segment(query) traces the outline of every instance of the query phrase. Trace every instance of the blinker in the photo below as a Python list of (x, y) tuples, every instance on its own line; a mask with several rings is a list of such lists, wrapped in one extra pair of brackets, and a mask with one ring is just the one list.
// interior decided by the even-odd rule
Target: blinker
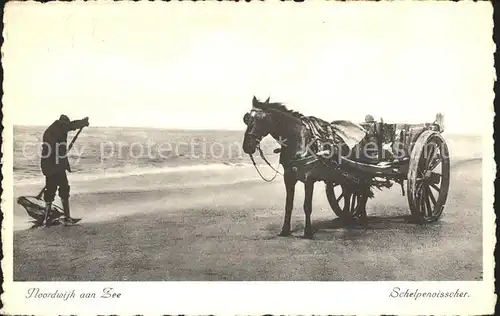
[(244, 123), (245, 123), (247, 126), (250, 120), (250, 113), (247, 112), (247, 114), (246, 112), (243, 118)]

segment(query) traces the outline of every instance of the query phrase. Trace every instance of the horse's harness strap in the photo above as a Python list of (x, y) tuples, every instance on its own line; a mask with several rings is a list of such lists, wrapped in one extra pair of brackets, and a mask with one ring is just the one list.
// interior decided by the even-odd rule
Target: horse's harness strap
[[(289, 163), (292, 167), (303, 167), (314, 163), (320, 161), (329, 168), (333, 168), (336, 172), (340, 173), (343, 177), (349, 181), (359, 184), (365, 180), (347, 171), (343, 168), (341, 168), (340, 163), (337, 163), (334, 159), (330, 159), (322, 157), (317, 157), (317, 155), (312, 155), (290, 160)], [(307, 129), (311, 131), (318, 145), (321, 143), (321, 133), (319, 129), (321, 127), (318, 121), (309, 118), (307, 119), (303, 119), (303, 122)], [(328, 135), (328, 138), (332, 137), (334, 140), (338, 137), (332, 130), (328, 129), (326, 132), (332, 133), (334, 135)]]
[(267, 182), (272, 182), (276, 177), (278, 173), (277, 171), (274, 176), (270, 179), (266, 179), (262, 174), (258, 168), (255, 161), (253, 157), (253, 155), (249, 154), (250, 157), (255, 168), (262, 179)]
[[(333, 169), (341, 174), (345, 178), (349, 181), (353, 182), (357, 184), (361, 183), (363, 179), (354, 175), (347, 171), (342, 169), (339, 163), (336, 162), (332, 159), (322, 158), (324, 157), (319, 158), (314, 155), (311, 155), (295, 159), (290, 160), (288, 164), (292, 167), (303, 167), (320, 161), (328, 167)], [(249, 155), (252, 161), (255, 168), (263, 180), (267, 182), (270, 182), (274, 180), (278, 174), (282, 175), (277, 168), (274, 168), (266, 158), (260, 146), (257, 146), (257, 148), (261, 157), (272, 170), (275, 171), (275, 175), (271, 179), (267, 179), (262, 175), (255, 162), (253, 155)], [(304, 125), (312, 132), (316, 139), (319, 145), (320, 140), (318, 136), (321, 135), (319, 131), (315, 125), (311, 120), (303, 120)], [(336, 135), (333, 135), (334, 139)]]
[(323, 144), (326, 140), (326, 142), (333, 142), (337, 136), (329, 123), (315, 117), (312, 116), (308, 117), (302, 118), (302, 122), (305, 126), (312, 134), (316, 143), (318, 149), (320, 152), (323, 148)]
[(266, 159), (264, 154), (260, 146), (257, 146), (257, 148), (261, 157), (272, 170), (276, 172), (275, 173), (274, 176), (270, 179), (266, 179), (261, 173), (257, 166), (255, 161), (253, 155), (249, 155), (251, 159), (254, 166), (258, 173), (264, 181), (269, 182), (273, 181), (279, 173), (281, 176), (282, 174), (278, 169), (273, 167), (267, 159)]
[(293, 159), (289, 161), (289, 165), (292, 167), (303, 166), (309, 165), (318, 161), (320, 159), (314, 156), (306, 156), (301, 158), (295, 159)]
[(282, 175), (277, 168), (274, 168), (267, 159), (266, 159), (262, 150), (260, 147), (261, 146), (256, 147), (258, 148), (261, 158), (263, 159), (270, 168), (278, 174)]

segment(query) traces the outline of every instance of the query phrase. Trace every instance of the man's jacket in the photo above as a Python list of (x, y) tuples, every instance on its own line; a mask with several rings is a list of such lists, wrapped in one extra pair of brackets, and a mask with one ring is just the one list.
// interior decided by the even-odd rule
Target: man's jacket
[(76, 120), (68, 123), (64, 123), (59, 120), (55, 120), (46, 130), (43, 135), (41, 165), (42, 173), (47, 176), (60, 172), (71, 171), (67, 155), (67, 136), (69, 131), (73, 131), (88, 125), (87, 120)]

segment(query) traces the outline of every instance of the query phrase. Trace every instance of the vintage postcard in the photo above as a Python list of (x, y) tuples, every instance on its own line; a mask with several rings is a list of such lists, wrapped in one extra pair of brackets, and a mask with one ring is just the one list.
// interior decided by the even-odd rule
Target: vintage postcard
[(282, 2), (133, 2), (83, 1), (42, 3), (11, 1), (5, 6), (2, 57), (4, 73), (2, 167), (2, 224), (4, 289), (2, 314), (92, 314), (215, 314), (304, 314), (405, 314), (491, 314), (496, 300), (493, 283), (495, 234), (493, 137), (494, 55), (492, 8), (490, 3), (432, 1), (368, 2), (313, 1), (304, 3)]

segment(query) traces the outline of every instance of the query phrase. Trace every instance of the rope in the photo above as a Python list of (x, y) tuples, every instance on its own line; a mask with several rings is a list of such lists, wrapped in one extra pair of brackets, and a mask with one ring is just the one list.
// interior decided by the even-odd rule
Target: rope
[(275, 170), (276, 174), (284, 175), (278, 170), (276, 169), (278, 168), (274, 168), (265, 157), (263, 152), (261, 148), (260, 147), (259, 145), (258, 148), (258, 149), (261, 157), (274, 172)]

